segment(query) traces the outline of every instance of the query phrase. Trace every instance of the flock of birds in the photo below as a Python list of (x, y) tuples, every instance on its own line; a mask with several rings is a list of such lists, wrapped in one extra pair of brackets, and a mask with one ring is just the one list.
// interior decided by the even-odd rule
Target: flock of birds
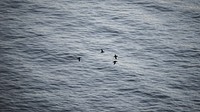
[[(117, 62), (117, 60), (118, 56), (115, 54), (114, 56), (115, 60), (113, 62), (114, 66)], [(77, 58), (79, 62), (81, 61), (81, 57), (79, 57)], [(105, 50), (101, 49), (101, 53), (104, 53), (104, 51)]]

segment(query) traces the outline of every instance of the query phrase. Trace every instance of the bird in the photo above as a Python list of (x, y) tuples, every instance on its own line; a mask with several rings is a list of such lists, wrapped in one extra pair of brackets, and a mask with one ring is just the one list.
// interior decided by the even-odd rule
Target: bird
[(114, 57), (116, 60), (118, 56), (115, 54)]
[(78, 59), (79, 62), (81, 59), (81, 57), (76, 58)]
[(117, 62), (118, 61), (113, 61), (114, 66)]
[(101, 49), (101, 53), (104, 53), (104, 51), (105, 50)]

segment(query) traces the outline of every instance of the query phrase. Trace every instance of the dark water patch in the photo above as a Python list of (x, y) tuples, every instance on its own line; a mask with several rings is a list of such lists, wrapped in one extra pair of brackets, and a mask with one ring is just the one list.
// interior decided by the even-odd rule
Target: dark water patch
[(171, 98), (167, 95), (158, 94), (153, 97), (155, 97), (159, 99), (166, 99)]
[[(183, 17), (185, 16), (191, 18), (196, 19), (200, 19), (199, 16), (200, 16), (200, 12), (199, 12), (195, 10), (191, 10), (193, 9), (189, 10), (183, 10), (181, 14), (182, 14), (182, 18)], [(181, 16), (181, 15), (180, 14), (180, 16)], [(184, 15), (184, 16), (183, 16), (183, 15)]]
[(110, 19), (114, 20), (118, 20), (123, 18), (120, 17), (114, 17)]
[(127, 0), (122, 0), (124, 3), (124, 1), (128, 4), (130, 4), (143, 5), (152, 4), (154, 2), (143, 0), (145, 1), (137, 1)]
[(160, 5), (151, 4), (147, 4), (149, 5), (144, 6), (151, 9), (155, 9), (163, 13), (164, 12), (173, 12), (173, 9), (171, 8), (165, 7), (159, 4)]
[[(107, 72), (111, 70), (112, 70), (112, 68), (107, 66), (108, 67), (98, 67), (96, 69), (96, 67), (92, 69), (102, 72)], [(103, 65), (102, 64), (102, 66), (103, 66)]]
[(19, 0), (21, 1), (17, 0), (11, 0), (3, 2), (5, 6), (6, 5), (9, 5), (6, 7), (10, 6), (12, 8), (19, 8), (24, 4), (29, 4), (31, 2), (24, 0)]
[(35, 93), (38, 92), (42, 91), (46, 91), (50, 93), (51, 93), (57, 90), (60, 90), (60, 87), (58, 85), (46, 84), (44, 83), (46, 82), (43, 82), (39, 83), (35, 84), (37, 83), (34, 84), (34, 83), (30, 85), (29, 86), (29, 87), (25, 89), (30, 90), (30, 92), (33, 92), (33, 89)]
[(168, 84), (169, 88), (175, 89), (178, 90), (186, 91), (191, 90), (198, 91), (198, 86), (200, 86), (195, 84), (189, 83), (191, 84), (185, 84), (184, 82), (180, 82), (178, 85), (178, 83), (174, 83)]
[(200, 55), (199, 51), (194, 50), (190, 49), (185, 49), (187, 50), (176, 50), (172, 53), (176, 56), (179, 57), (192, 58), (190, 57), (196, 58), (200, 57)]
[(148, 1), (143, 2), (142, 1), (138, 2), (134, 2), (133, 4), (141, 5), (145, 6), (143, 5), (148, 5), (152, 3), (150, 2), (146, 2)]
[(141, 103), (146, 104), (149, 106), (156, 106), (159, 102), (160, 104), (160, 100), (159, 99), (151, 98), (148, 98), (144, 99), (140, 101)]
[(194, 68), (200, 68), (200, 65), (179, 65), (179, 67), (181, 67), (185, 69)]
[(97, 27), (97, 30), (93, 31), (97, 33), (98, 32), (99, 33), (103, 33), (114, 34), (118, 35), (123, 33), (122, 32), (116, 29), (115, 29), (105, 26), (101, 27)]
[(175, 60), (171, 59), (173, 60), (168, 59), (170, 60), (163, 60), (163, 62), (172, 63), (189, 63), (191, 61), (187, 60), (181, 60), (179, 59)]
[(149, 98), (153, 98), (157, 100), (169, 99), (171, 97), (167, 95), (164, 93), (160, 92), (148, 91), (148, 92), (136, 90), (132, 92), (134, 93), (132, 94), (136, 94), (140, 96)]
[[(19, 91), (25, 88), (19, 86), (18, 84), (17, 86), (17, 82), (13, 84), (10, 84), (6, 86), (8, 91), (10, 90), (14, 91), (17, 90), (15, 91)], [(14, 81), (13, 80), (13, 82), (14, 82)], [(5, 86), (5, 85), (4, 84), (4, 86)]]
[(200, 106), (200, 98), (195, 99), (191, 100), (194, 101), (195, 105)]
[(42, 57), (39, 61), (38, 59), (39, 62), (43, 62), (47, 64), (60, 64), (58, 63), (62, 64), (60, 63), (65, 63), (68, 64), (65, 62), (72, 62), (77, 60), (78, 61), (76, 57), (72, 56), (66, 56), (65, 58), (61, 58), (56, 56), (49, 55), (51, 56), (46, 56)]
[(200, 14), (198, 14), (196, 15), (191, 17), (197, 21), (194, 22), (200, 23)]
[(161, 111), (160, 112), (162, 111), (163, 112), (177, 112), (175, 110), (171, 109), (159, 108), (161, 109), (157, 109), (157, 111)]
[(151, 93), (153, 98), (162, 99), (169, 99), (170, 97), (169, 96), (164, 94), (160, 92), (153, 92)]
[(137, 82), (137, 80), (135, 79), (128, 79), (125, 81), (132, 82)]
[(120, 88), (122, 89), (118, 89), (117, 91), (124, 92), (130, 92), (136, 90), (136, 88)]
[(142, 95), (140, 96), (147, 97), (152, 97), (152, 94), (138, 90), (134, 90), (136, 91), (133, 91), (133, 94)]
[(27, 54), (26, 56), (33, 59), (41, 58), (47, 56), (51, 56), (51, 55), (48, 51), (47, 49), (43, 48), (29, 48), (31, 49), (27, 48), (23, 51), (26, 55)]

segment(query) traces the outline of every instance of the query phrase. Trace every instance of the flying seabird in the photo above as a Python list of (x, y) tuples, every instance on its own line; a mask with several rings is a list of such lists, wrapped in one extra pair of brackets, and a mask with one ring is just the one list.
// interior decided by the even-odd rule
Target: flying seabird
[(114, 57), (116, 60), (118, 56), (115, 54)]
[(78, 59), (79, 62), (81, 59), (81, 57), (76, 58)]
[(105, 50), (101, 49), (101, 53), (104, 53), (104, 51)]
[(113, 61), (114, 65), (118, 62), (117, 61)]

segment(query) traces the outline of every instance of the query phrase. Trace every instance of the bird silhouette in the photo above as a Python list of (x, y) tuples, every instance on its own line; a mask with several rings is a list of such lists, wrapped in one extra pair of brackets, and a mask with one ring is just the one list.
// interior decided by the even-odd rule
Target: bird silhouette
[(114, 57), (116, 59), (119, 57), (115, 54)]
[(79, 62), (81, 59), (81, 57), (76, 58), (78, 59)]
[(101, 49), (101, 53), (104, 53), (104, 51), (105, 50)]
[(113, 61), (114, 66), (117, 62), (118, 61)]

